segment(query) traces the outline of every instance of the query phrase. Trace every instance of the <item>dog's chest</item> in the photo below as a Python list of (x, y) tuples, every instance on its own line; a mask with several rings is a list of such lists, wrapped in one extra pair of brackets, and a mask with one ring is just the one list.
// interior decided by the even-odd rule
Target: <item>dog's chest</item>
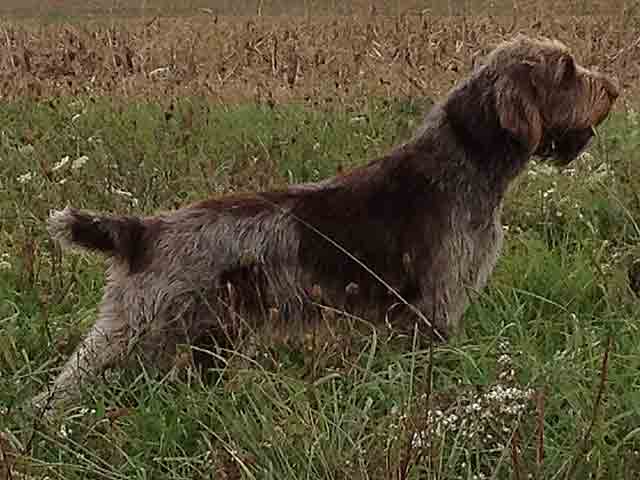
[(476, 290), (482, 289), (486, 284), (488, 279), (496, 264), (503, 242), (503, 231), (500, 218), (500, 208), (496, 208), (492, 213), (487, 222), (479, 223), (469, 221), (467, 215), (467, 221), (463, 220), (458, 223), (461, 227), (456, 233), (457, 239), (452, 243), (455, 251), (451, 252), (453, 258), (457, 258), (457, 267), (459, 278), (466, 286)]

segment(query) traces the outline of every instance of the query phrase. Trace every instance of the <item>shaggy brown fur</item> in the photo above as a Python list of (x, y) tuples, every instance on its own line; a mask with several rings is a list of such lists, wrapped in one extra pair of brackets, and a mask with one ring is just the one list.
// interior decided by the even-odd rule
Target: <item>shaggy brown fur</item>
[(459, 329), (470, 292), (481, 290), (495, 264), (502, 241), (500, 211), (508, 185), (523, 169), (532, 155), (551, 158), (564, 165), (577, 157), (593, 136), (594, 127), (604, 120), (619, 92), (613, 80), (577, 65), (565, 46), (557, 42), (518, 37), (498, 47), (440, 103), (433, 107), (415, 138), (381, 158), (346, 174), (317, 183), (297, 185), (282, 191), (209, 199), (172, 212), (141, 218), (88, 213), (71, 208), (53, 213), (49, 221), (51, 235), (66, 245), (104, 252), (111, 260), (97, 322), (55, 380), (53, 392), (57, 399), (77, 391), (79, 382), (122, 362), (134, 352), (153, 365), (169, 365), (178, 344), (231, 346), (248, 332), (302, 330), (318, 324), (317, 302), (411, 333), (417, 320), (442, 340)]

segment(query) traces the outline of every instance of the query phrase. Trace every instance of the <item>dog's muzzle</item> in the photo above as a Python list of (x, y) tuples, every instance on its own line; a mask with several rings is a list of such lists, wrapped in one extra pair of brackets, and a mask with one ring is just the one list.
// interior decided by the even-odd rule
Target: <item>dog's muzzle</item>
[(595, 134), (595, 130), (592, 126), (584, 129), (567, 130), (562, 132), (551, 132), (550, 131), (535, 153), (536, 156), (547, 159), (552, 159), (554, 164), (561, 166), (565, 166), (577, 158), (586, 148)]

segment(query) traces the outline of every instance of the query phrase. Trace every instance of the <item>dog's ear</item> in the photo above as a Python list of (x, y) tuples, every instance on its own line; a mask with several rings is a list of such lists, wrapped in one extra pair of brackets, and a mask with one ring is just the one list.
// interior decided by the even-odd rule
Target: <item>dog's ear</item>
[(512, 67), (496, 81), (495, 86), (496, 110), (501, 127), (509, 132), (531, 152), (536, 150), (542, 139), (542, 118), (539, 108), (536, 104), (532, 80), (532, 65), (528, 63), (520, 63)]

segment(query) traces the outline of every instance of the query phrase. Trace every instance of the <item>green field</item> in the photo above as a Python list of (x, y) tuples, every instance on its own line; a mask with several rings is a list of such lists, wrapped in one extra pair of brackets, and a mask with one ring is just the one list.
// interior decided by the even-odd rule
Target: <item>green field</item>
[[(618, 114), (608, 121), (594, 147), (567, 171), (559, 172), (543, 164), (534, 165), (510, 194), (505, 220), (508, 229), (506, 249), (489, 290), (466, 314), (466, 334), (433, 351), (402, 351), (375, 335), (303, 352), (275, 349), (270, 364), (226, 369), (217, 381), (164, 382), (143, 372), (118, 373), (109, 385), (86, 392), (82, 405), (54, 426), (38, 423), (21, 406), (47, 379), (92, 320), (103, 279), (103, 262), (94, 256), (61, 255), (48, 239), (42, 223), (49, 209), (66, 205), (126, 212), (147, 212), (175, 206), (213, 193), (264, 188), (327, 177), (338, 168), (360, 163), (407, 137), (425, 104), (371, 101), (356, 113), (368, 116), (369, 122), (353, 122), (354, 112), (246, 106), (211, 108), (204, 101), (184, 100), (169, 115), (155, 103), (84, 102), (78, 99), (47, 104), (17, 103), (4, 106), (2, 143), (0, 316), (1, 420), (8, 442), (24, 455), (15, 468), (54, 478), (395, 478), (389, 472), (401, 469), (409, 452), (425, 455), (415, 465), (408, 459), (409, 478), (466, 478), (515, 477), (510, 447), (514, 433), (518, 431), (523, 469), (544, 471), (539, 478), (563, 478), (575, 458), (579, 460), (574, 478), (585, 478), (590, 471), (598, 478), (634, 478), (638, 446), (638, 303), (626, 286), (626, 269), (638, 242), (638, 176), (634, 174), (640, 135), (636, 116)], [(429, 424), (424, 413), (430, 410), (460, 417), (475, 403), (487, 414), (483, 422)], [(407, 449), (412, 437), (427, 429), (436, 425), (440, 433), (424, 451)], [(612, 341), (606, 373), (606, 385), (594, 419), (594, 399), (599, 388), (602, 362), (608, 340)], [(545, 393), (543, 412), (522, 395), (528, 390)], [(542, 423), (544, 427), (544, 459), (536, 461), (535, 451)], [(127, 408), (126, 415), (111, 421), (104, 415), (113, 408)], [(496, 395), (509, 386), (511, 394)]]
[[(448, 344), (429, 350), (403, 347), (378, 332), (341, 337), (336, 343), (306, 345), (304, 352), (274, 344), (262, 357), (228, 365), (203, 378), (189, 371), (167, 379), (143, 368), (113, 372), (101, 383), (84, 391), (82, 401), (46, 423), (24, 405), (47, 383), (93, 321), (104, 280), (104, 260), (96, 255), (63, 253), (47, 236), (44, 223), (50, 209), (72, 206), (125, 213), (147, 213), (176, 207), (206, 196), (279, 187), (296, 182), (318, 180), (371, 159), (409, 137), (430, 105), (429, 99), (394, 91), (385, 96), (344, 97), (332, 103), (238, 103), (185, 94), (159, 100), (156, 94), (124, 99), (110, 91), (103, 95), (53, 95), (46, 99), (15, 95), (2, 106), (0, 134), (0, 479), (432, 479), (634, 479), (640, 477), (640, 300), (629, 290), (627, 267), (640, 256), (640, 119), (629, 97), (603, 126), (589, 151), (562, 171), (534, 162), (509, 193), (505, 213), (506, 245), (489, 287), (465, 315), (465, 332)], [(0, 70), (12, 72), (10, 64), (0, 62)]]

